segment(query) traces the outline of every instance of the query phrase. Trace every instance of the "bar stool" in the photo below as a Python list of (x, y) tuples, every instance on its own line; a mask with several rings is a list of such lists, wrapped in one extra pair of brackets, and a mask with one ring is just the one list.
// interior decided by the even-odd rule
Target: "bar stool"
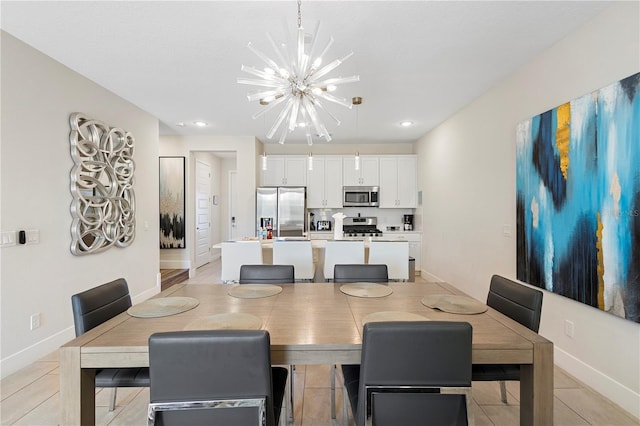
[(323, 271), (325, 280), (332, 280), (334, 276), (334, 268), (335, 264), (364, 264), (364, 241), (327, 241), (325, 248), (325, 252), (324, 267)]
[(295, 272), (295, 280), (307, 280), (312, 281), (315, 274), (315, 266), (313, 260), (313, 253), (311, 241), (274, 241), (273, 246), (273, 264), (286, 265), (293, 265)]
[(241, 265), (246, 264), (262, 264), (262, 247), (260, 241), (226, 241), (222, 243), (222, 249), (221, 256), (222, 258), (221, 279), (223, 283), (239, 281), (239, 274)]
[(388, 276), (389, 280), (407, 281), (409, 278), (409, 243), (406, 241), (371, 241), (369, 249), (369, 255), (368, 264), (386, 264), (388, 269)]

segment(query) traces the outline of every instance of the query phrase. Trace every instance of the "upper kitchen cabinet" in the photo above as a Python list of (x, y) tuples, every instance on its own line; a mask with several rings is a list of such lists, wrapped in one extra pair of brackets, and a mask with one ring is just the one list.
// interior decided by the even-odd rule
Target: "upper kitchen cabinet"
[(355, 165), (355, 156), (346, 156), (342, 158), (343, 164), (343, 186), (379, 186), (379, 157), (375, 156), (360, 156), (360, 166), (359, 170), (356, 170)]
[(380, 208), (415, 208), (417, 205), (417, 158), (414, 156), (390, 156), (380, 158)]
[(262, 170), (261, 175), (261, 186), (306, 186), (306, 156), (297, 156), (287, 155), (285, 156), (267, 156), (267, 170)]
[(307, 171), (307, 208), (342, 208), (342, 173), (343, 169), (341, 157), (327, 156), (313, 156), (313, 169)]

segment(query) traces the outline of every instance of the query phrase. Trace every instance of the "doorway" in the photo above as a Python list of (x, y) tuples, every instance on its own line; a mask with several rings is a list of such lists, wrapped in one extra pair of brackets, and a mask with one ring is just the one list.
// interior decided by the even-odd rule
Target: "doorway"
[(196, 246), (195, 267), (197, 268), (210, 262), (211, 238), (211, 170), (209, 165), (200, 160), (196, 160), (195, 174), (196, 174), (195, 202), (196, 232)]

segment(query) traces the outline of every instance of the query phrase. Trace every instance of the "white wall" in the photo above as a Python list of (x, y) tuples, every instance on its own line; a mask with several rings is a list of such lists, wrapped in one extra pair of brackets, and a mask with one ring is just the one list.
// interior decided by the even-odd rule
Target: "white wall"
[[(422, 216), (424, 225), (422, 267), (429, 276), (452, 283), (478, 299), (486, 298), (490, 276), (495, 273), (516, 278), (515, 137), (516, 123), (640, 71), (640, 2), (628, 2), (615, 4), (456, 114), (419, 140), (416, 149), (419, 159), (419, 187), (423, 192)], [(540, 334), (554, 342), (556, 363), (636, 416), (640, 414), (640, 325), (545, 291)], [(575, 338), (564, 335), (564, 320), (575, 322)], [(504, 224), (511, 228), (512, 237), (503, 236)]]
[[(0, 170), (1, 230), (39, 229), (41, 244), (0, 248), (1, 280), (1, 371), (3, 377), (50, 352), (74, 337), (70, 295), (120, 277), (127, 279), (134, 303), (157, 293), (158, 257), (158, 120), (108, 91), (33, 49), (6, 33), (1, 32), (1, 165)], [(69, 115), (74, 112), (82, 112), (105, 123), (131, 131), (136, 139), (134, 159), (136, 165), (134, 187), (136, 199), (136, 236), (131, 246), (123, 249), (113, 247), (101, 253), (76, 257), (70, 253), (71, 200), (69, 173), (73, 165), (70, 153), (69, 132)], [(41, 313), (41, 327), (30, 331), (30, 314)]]
[[(160, 156), (183, 156), (187, 157), (186, 204), (186, 235), (187, 241), (185, 250), (160, 250), (160, 263), (162, 267), (191, 268), (195, 263), (195, 258), (193, 242), (195, 237), (194, 216), (194, 183), (195, 156), (210, 151), (214, 156), (216, 151), (235, 152), (237, 164), (242, 165), (237, 167), (237, 197), (238, 209), (237, 224), (240, 235), (253, 236), (254, 232), (256, 173), (256, 139), (252, 136), (162, 136), (160, 140)], [(221, 200), (218, 210), (219, 223), (211, 225), (217, 227), (220, 231), (212, 241), (214, 245), (227, 237), (228, 215), (226, 201)], [(228, 161), (217, 162), (215, 170), (216, 177), (220, 184), (219, 190), (221, 194), (226, 193), (228, 184)], [(193, 276), (196, 272), (192, 269), (189, 273)], [(216, 257), (219, 253), (212, 252), (212, 256)]]

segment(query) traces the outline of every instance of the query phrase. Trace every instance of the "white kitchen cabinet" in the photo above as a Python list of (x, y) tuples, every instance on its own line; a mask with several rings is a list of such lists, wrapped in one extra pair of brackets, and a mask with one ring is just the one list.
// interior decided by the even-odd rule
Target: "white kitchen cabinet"
[(342, 208), (342, 174), (343, 170), (342, 165), (342, 158), (337, 156), (313, 156), (313, 170), (307, 170), (307, 208)]
[(380, 162), (380, 208), (415, 208), (417, 205), (417, 157), (408, 155), (406, 156), (395, 156), (381, 157)]
[(360, 156), (360, 166), (359, 171), (355, 169), (355, 156), (346, 156), (342, 158), (343, 166), (343, 186), (379, 186), (379, 157), (375, 156)]
[(298, 156), (289, 155), (285, 156), (267, 156), (267, 170), (262, 170), (261, 177), (261, 186), (306, 186), (307, 168), (307, 156)]

